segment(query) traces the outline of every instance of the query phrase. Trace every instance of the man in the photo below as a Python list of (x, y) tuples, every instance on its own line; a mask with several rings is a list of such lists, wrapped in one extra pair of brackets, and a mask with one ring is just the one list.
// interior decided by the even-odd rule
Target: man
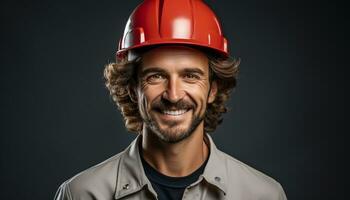
[(280, 184), (271, 178), (217, 149), (209, 133), (214, 131), (217, 125), (222, 121), (221, 114), (226, 112), (225, 103), (231, 90), (235, 87), (239, 61), (229, 57), (226, 40), (222, 34), (221, 28), (213, 11), (200, 0), (145, 0), (131, 15), (125, 29), (124, 35), (119, 44), (116, 63), (111, 63), (105, 67), (106, 86), (123, 115), (126, 127), (129, 131), (138, 133), (137, 138), (124, 151), (105, 161), (84, 171), (62, 184), (56, 194), (55, 199), (157, 199), (161, 200), (200, 199), (226, 199), (231, 200), (256, 199), (282, 200), (287, 199)]

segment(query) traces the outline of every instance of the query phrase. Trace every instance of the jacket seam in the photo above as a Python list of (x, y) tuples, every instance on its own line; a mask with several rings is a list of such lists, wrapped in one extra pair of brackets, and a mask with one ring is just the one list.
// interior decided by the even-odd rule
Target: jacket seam
[(71, 195), (71, 190), (69, 186), (69, 182), (66, 184), (68, 197), (69, 200), (73, 200), (72, 193)]

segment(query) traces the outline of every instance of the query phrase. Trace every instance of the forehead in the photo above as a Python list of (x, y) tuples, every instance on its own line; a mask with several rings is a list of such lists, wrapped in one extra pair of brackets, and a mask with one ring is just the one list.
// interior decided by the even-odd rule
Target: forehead
[(204, 71), (208, 71), (208, 59), (205, 53), (204, 53), (199, 50), (192, 48), (184, 46), (162, 46), (150, 50), (143, 54), (142, 59), (142, 63), (140, 67), (141, 71), (143, 71), (149, 68), (155, 67), (159, 68), (163, 68), (165, 70), (178, 70), (184, 68), (199, 68)]

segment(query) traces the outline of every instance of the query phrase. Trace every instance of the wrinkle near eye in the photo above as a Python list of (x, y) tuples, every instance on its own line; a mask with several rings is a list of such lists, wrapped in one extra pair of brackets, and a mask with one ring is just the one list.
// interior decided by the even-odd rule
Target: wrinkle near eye
[(143, 78), (142, 77), (140, 84), (140, 86), (141, 90), (145, 90), (148, 84), (146, 80)]
[(203, 78), (203, 79), (193, 81), (189, 81), (189, 80), (183, 85), (184, 89), (184, 90), (188, 91), (199, 90), (208, 90), (209, 86), (208, 88), (208, 79)]

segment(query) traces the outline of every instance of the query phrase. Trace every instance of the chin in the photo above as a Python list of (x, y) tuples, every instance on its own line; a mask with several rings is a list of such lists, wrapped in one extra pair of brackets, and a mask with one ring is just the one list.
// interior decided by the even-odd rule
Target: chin
[(161, 129), (155, 130), (153, 131), (158, 138), (162, 141), (169, 143), (176, 143), (181, 141), (185, 139), (191, 135), (192, 133), (193, 132), (188, 129), (178, 128), (172, 128), (168, 129)]
[(203, 121), (203, 117), (196, 117), (192, 120), (189, 120), (181, 123), (165, 124), (160, 123), (160, 121), (156, 120), (152, 120), (146, 121), (146, 125), (151, 133), (157, 137), (161, 141), (168, 143), (176, 143), (181, 141), (191, 136)]

